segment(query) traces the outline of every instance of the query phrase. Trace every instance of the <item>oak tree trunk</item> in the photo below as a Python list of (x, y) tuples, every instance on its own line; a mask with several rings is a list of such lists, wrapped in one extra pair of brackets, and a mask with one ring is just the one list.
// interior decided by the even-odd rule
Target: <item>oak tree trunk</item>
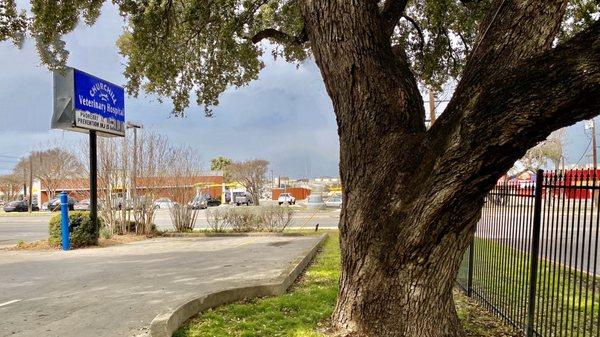
[[(391, 46), (389, 25), (383, 20), (377, 1), (349, 1), (303, 0), (301, 5), (313, 54), (322, 75), (336, 114), (340, 144), (340, 176), (345, 190), (340, 223), (342, 270), (338, 302), (333, 315), (333, 324), (345, 336), (392, 337), (458, 337), (464, 335), (455, 310), (452, 291), (461, 259), (473, 235), (485, 194), (525, 151), (557, 128), (568, 125), (593, 113), (577, 105), (598, 106), (598, 84), (598, 28), (561, 49), (549, 50), (560, 23), (567, 0), (540, 1), (530, 0), (494, 1), (482, 25), (484, 34), (479, 37), (455, 94), (447, 109), (430, 130), (425, 130), (423, 102), (416, 81), (402, 52)], [(577, 63), (583, 61), (585, 70), (557, 66), (566, 57), (563, 53), (580, 53)], [(557, 103), (548, 92), (571, 97)], [(596, 41), (593, 48), (584, 46), (592, 37)]]

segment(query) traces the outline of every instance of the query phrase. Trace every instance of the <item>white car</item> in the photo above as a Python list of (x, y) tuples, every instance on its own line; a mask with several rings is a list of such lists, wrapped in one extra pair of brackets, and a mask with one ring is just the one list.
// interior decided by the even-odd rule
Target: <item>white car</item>
[(342, 204), (342, 197), (338, 196), (334, 196), (325, 201), (325, 203), (327, 207), (331, 207), (340, 208)]
[(278, 198), (278, 204), (281, 205), (285, 203), (287, 203), (293, 205), (295, 204), (296, 200), (294, 196), (292, 194), (288, 193), (282, 193)]
[(157, 209), (168, 209), (176, 205), (177, 204), (170, 199), (168, 198), (161, 198), (154, 201), (154, 207)]

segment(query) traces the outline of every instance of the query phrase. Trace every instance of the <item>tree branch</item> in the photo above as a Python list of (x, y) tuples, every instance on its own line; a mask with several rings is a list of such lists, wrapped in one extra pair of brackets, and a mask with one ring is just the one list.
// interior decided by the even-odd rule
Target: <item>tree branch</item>
[[(439, 119), (430, 131), (428, 142), (431, 160), (423, 170), (430, 176), (437, 177), (422, 189), (427, 192), (420, 198), (435, 203), (451, 204), (457, 193), (467, 194), (467, 199), (480, 200), (505, 172), (535, 144), (545, 139), (553, 131), (600, 114), (600, 25), (599, 21), (589, 28), (558, 47), (519, 63), (510, 69), (491, 77), (469, 93), (471, 97), (461, 117), (447, 118), (438, 125)], [(441, 237), (446, 232), (460, 232), (463, 228), (438, 228), (435, 220), (444, 215), (438, 213), (424, 215), (427, 228), (418, 232)], [(412, 214), (420, 214), (418, 205)], [(420, 242), (426, 238), (420, 237), (414, 242)]]
[(408, 0), (386, 0), (381, 10), (381, 16), (384, 28), (389, 37), (392, 35), (395, 27), (402, 16), (404, 12), (408, 2)]
[(402, 18), (406, 19), (414, 28), (419, 36), (419, 45), (420, 57), (423, 58), (424, 52), (424, 48), (425, 40), (424, 35), (422, 30), (416, 21), (411, 17), (407, 15), (403, 15)]
[(559, 29), (568, 0), (529, 0), (525, 3), (518, 5), (511, 1), (501, 0), (495, 0), (486, 16), (480, 25), (478, 37), (470, 54), (461, 79), (452, 98), (443, 114), (439, 117), (430, 132), (431, 138), (438, 138), (441, 143), (445, 142), (444, 137), (451, 134), (471, 103), (475, 92), (479, 90), (482, 80), (501, 75), (522, 61), (540, 54), (551, 48), (554, 39)]
[(288, 44), (301, 45), (308, 41), (308, 35), (305, 26), (300, 35), (296, 36), (291, 35), (276, 29), (270, 28), (262, 30), (258, 32), (253, 36), (249, 39), (254, 43), (258, 43), (264, 39), (269, 39), (278, 43), (284, 44)]

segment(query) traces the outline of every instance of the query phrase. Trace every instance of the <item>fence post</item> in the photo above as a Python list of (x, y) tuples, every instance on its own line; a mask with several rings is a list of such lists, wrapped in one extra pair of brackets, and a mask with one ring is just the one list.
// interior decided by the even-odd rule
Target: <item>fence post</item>
[(469, 246), (469, 259), (468, 270), (467, 291), (467, 296), (472, 297), (473, 287), (473, 280), (474, 258), (474, 250), (475, 238), (473, 234), (473, 238), (470, 245)]
[(529, 288), (527, 319), (527, 330), (526, 337), (534, 337), (535, 307), (535, 302), (537, 287), (537, 280), (539, 256), (539, 252), (541, 225), (541, 213), (544, 171), (542, 170), (537, 170), (536, 175), (534, 201), (534, 211), (532, 235), (531, 248), (531, 254)]

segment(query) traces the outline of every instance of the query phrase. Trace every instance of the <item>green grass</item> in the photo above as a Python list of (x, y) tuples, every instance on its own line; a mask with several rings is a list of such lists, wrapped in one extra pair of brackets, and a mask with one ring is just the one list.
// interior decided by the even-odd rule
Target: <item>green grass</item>
[(4, 211), (0, 209), (0, 217), (21, 217), (34, 216), (38, 216), (42, 217), (44, 216), (48, 217), (52, 214), (50, 212), (42, 211), (35, 211), (31, 213), (25, 212), (4, 212)]
[[(550, 335), (570, 336), (593, 335), (598, 332), (598, 310), (600, 306), (600, 279), (577, 271), (546, 260), (540, 260), (537, 282), (536, 311), (535, 327), (538, 332), (545, 336)], [(507, 315), (520, 327), (525, 327), (527, 313), (528, 277), (530, 258), (528, 254), (492, 240), (476, 239), (475, 244), (474, 282), (474, 290), (485, 298)], [(459, 273), (459, 281), (465, 285), (468, 264), (464, 260)]]
[[(189, 321), (173, 335), (177, 337), (219, 337), (223, 336), (250, 337), (274, 337), (278, 336), (295, 337), (325, 337), (325, 328), (334, 308), (338, 287), (338, 279), (340, 271), (340, 253), (337, 232), (329, 232), (329, 236), (322, 250), (300, 281), (286, 295), (259, 299), (223, 306), (205, 312)], [(513, 336), (508, 328), (497, 319), (456, 293), (457, 310), (467, 331), (467, 335), (476, 337)]]

